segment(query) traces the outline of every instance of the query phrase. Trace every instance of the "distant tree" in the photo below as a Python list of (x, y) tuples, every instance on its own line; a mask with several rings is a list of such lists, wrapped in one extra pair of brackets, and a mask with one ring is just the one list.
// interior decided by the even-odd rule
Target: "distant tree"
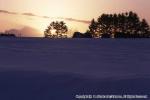
[(66, 38), (67, 36), (68, 28), (63, 21), (57, 22), (59, 21), (53, 22), (55, 21), (51, 22), (50, 24), (44, 32), (45, 37), (48, 38)]
[(102, 14), (97, 20), (96, 22), (94, 19), (92, 20), (90, 25), (89, 27), (89, 31), (92, 35), (92, 37), (97, 38), (145, 38), (150, 37), (150, 27), (144, 18), (141, 22), (140, 19), (137, 14), (131, 11), (129, 12), (118, 14)]
[(74, 38), (84, 38), (84, 34), (79, 32), (74, 32), (73, 37)]
[(92, 34), (88, 31), (84, 33), (76, 32), (73, 34), (73, 38), (92, 38)]
[(16, 35), (12, 33), (0, 33), (0, 37), (16, 37)]
[(90, 31), (88, 31), (84, 33), (84, 38), (92, 38), (92, 33), (91, 35)]

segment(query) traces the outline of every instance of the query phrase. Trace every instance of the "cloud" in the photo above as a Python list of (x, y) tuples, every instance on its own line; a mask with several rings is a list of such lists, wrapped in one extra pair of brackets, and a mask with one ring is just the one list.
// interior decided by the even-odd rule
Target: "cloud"
[(20, 34), (21, 33), (23, 37), (42, 37), (44, 35), (42, 34), (41, 34), (39, 30), (36, 29), (31, 27), (26, 26), (24, 27), (20, 30)]
[(65, 18), (65, 20), (70, 21), (80, 22), (81, 23), (90, 24), (91, 21), (86, 20), (82, 20), (70, 18)]
[(21, 36), (22, 37), (42, 37), (43, 35), (36, 29), (26, 26), (24, 26), (24, 27), (20, 29), (17, 29), (13, 28), (15, 29), (11, 29), (4, 31), (7, 33), (12, 33), (19, 37)]
[(14, 28), (19, 29), (20, 29), (24, 27), (26, 25), (22, 25), (20, 22), (20, 24), (16, 22), (11, 21), (6, 19), (7, 20), (3, 20), (3, 18), (1, 19), (0, 17), (0, 32), (4, 32), (5, 30), (12, 29), (16, 29)]
[(43, 16), (37, 15), (33, 13), (22, 13), (21, 15), (29, 16), (34, 17), (38, 17), (46, 19), (48, 19), (53, 18), (48, 16)]
[(51, 17), (47, 16), (40, 16), (43, 18), (49, 19)]
[[(60, 19), (68, 21), (81, 22), (79, 23), (89, 24), (92, 22), (88, 20), (83, 20), (72, 18), (60, 17), (56, 17), (52, 19)], [(49, 16), (49, 18), (50, 18), (50, 17)]]
[(0, 10), (0, 13), (9, 14), (18, 14), (16, 12), (12, 12), (5, 10)]
[(29, 16), (38, 16), (32, 13), (22, 13), (22, 15)]
[(72, 18), (58, 17), (42, 16), (38, 15), (37, 15), (33, 13), (25, 12), (27, 13), (22, 13), (12, 12), (5, 10), (0, 10), (0, 13), (8, 14), (21, 15), (33, 17), (37, 17), (47, 19), (60, 19), (68, 21), (78, 22), (86, 24), (90, 24), (90, 21), (86, 20), (83, 20)]

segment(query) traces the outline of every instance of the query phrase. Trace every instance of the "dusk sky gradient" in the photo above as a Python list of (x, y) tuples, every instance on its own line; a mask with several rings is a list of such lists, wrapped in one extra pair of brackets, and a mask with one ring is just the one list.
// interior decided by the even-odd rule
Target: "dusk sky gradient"
[(60, 20), (64, 20), (69, 27), (72, 31), (79, 31), (84, 32), (88, 29), (89, 21), (91, 21), (91, 19), (96, 18), (102, 14), (103, 13), (115, 13), (131, 11), (137, 12), (140, 17), (146, 19), (150, 24), (150, 11), (149, 13), (150, 7), (150, 0), (0, 0), (0, 31), (3, 31), (11, 29), (17, 29), (19, 30), (25, 27), (29, 29), (30, 30), (34, 29), (40, 31), (36, 34), (33, 35), (36, 36), (43, 36), (43, 32), (48, 25), (51, 21)]

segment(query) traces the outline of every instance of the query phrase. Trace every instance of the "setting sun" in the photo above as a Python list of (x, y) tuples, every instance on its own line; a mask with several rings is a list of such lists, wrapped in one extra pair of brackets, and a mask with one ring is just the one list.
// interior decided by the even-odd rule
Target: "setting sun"
[(52, 35), (56, 35), (56, 30), (54, 29), (50, 31), (52, 32), (51, 33)]

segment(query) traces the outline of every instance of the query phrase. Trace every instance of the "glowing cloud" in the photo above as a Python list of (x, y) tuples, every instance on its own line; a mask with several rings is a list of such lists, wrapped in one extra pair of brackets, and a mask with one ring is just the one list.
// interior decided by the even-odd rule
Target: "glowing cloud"
[(81, 23), (88, 24), (91, 22), (87, 20), (82, 20), (71, 18), (59, 17), (55, 17), (43, 16), (37, 15), (33, 13), (30, 13), (26, 12), (28, 13), (23, 13), (13, 12), (5, 10), (0, 10), (0, 13), (9, 14), (17, 15), (21, 15), (33, 17), (38, 17), (46, 19), (60, 19), (68, 21), (80, 22)]
[(0, 10), (0, 13), (9, 14), (18, 14), (16, 12), (12, 12), (5, 10)]

